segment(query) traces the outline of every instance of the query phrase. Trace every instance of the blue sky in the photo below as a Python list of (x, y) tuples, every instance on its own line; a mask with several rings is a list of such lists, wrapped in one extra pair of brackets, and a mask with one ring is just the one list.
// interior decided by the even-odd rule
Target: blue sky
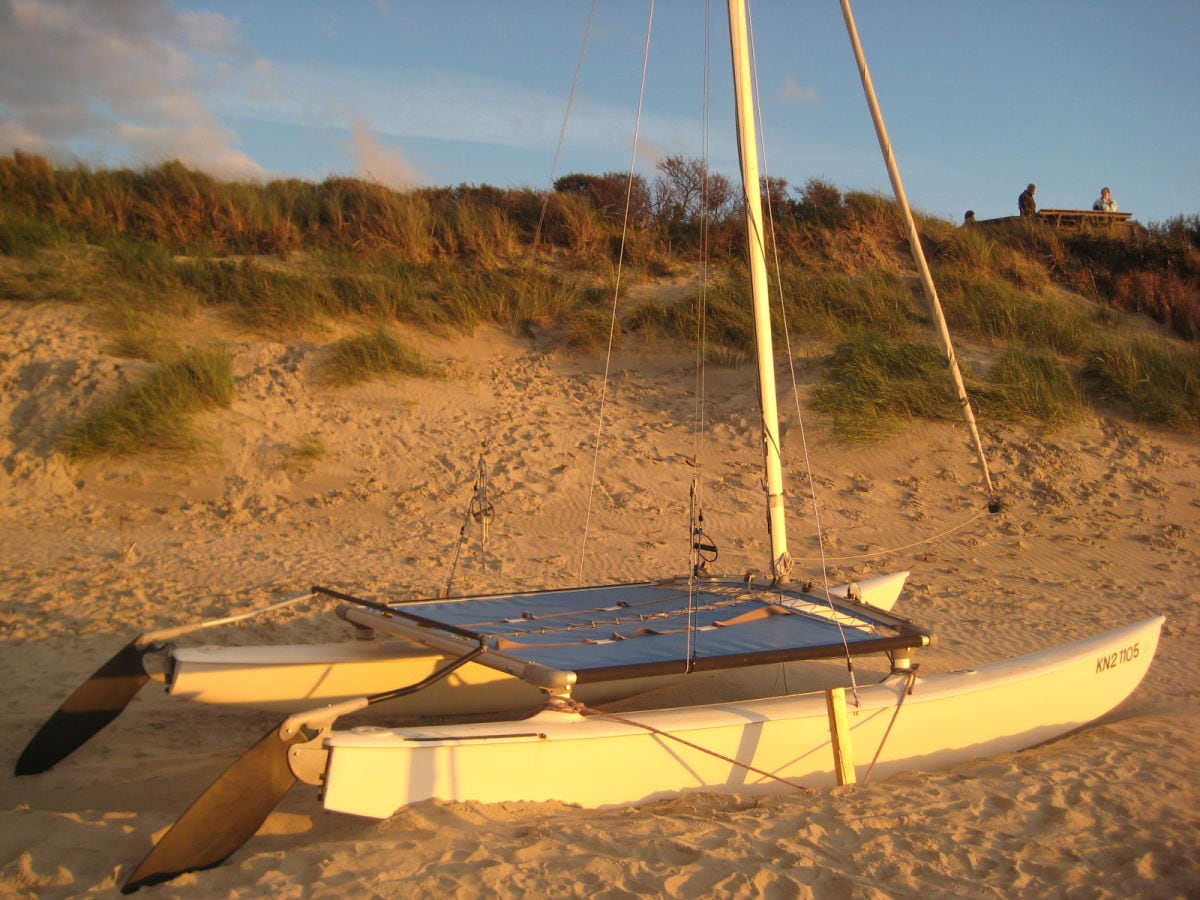
[[(736, 175), (724, 3), (712, 2), (707, 111), (705, 104), (705, 0), (660, 0), (655, 4), (645, 105), (636, 155), (631, 147), (649, 7), (647, 0), (600, 0), (560, 158), (553, 168), (560, 129), (592, 4), (589, 0), (240, 0), (0, 0), (0, 154), (19, 149), (96, 166), (144, 166), (174, 157), (225, 178), (364, 176), (396, 187), (464, 183), (543, 188), (555, 173), (626, 171), (631, 159), (648, 178), (663, 155), (708, 156), (715, 170)], [(982, 218), (1015, 214), (1017, 194), (1033, 180), (1041, 207), (1089, 207), (1103, 185), (1143, 223), (1200, 212), (1200, 0), (906, 0), (855, 0), (854, 12), (910, 201), (922, 211), (956, 220), (970, 207)], [(890, 191), (837, 0), (757, 0), (752, 4), (768, 172), (798, 187), (815, 176), (845, 189)]]

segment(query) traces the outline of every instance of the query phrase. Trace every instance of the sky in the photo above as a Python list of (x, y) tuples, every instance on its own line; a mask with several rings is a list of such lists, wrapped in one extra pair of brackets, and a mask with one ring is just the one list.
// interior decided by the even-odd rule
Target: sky
[[(737, 176), (724, 3), (711, 0), (596, 0), (555, 0), (0, 0), (0, 156), (21, 149), (69, 165), (143, 168), (172, 158), (229, 180), (367, 178), (396, 188), (466, 184), (543, 189), (564, 174), (636, 171), (652, 180), (664, 156), (707, 157), (714, 171)], [(969, 207), (982, 219), (1015, 214), (1019, 191), (1034, 181), (1041, 208), (1089, 208), (1104, 185), (1143, 224), (1200, 212), (1200, 0), (854, 0), (854, 15), (909, 200), (920, 211), (958, 221)], [(765, 172), (798, 188), (815, 177), (844, 189), (892, 193), (837, 0), (752, 0)], [(642, 113), (638, 116), (647, 31), (650, 35)]]

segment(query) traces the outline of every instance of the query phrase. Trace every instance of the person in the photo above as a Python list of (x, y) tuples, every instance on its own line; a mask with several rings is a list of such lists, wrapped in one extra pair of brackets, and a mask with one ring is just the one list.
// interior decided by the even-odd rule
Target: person
[(1019, 195), (1018, 202), (1019, 214), (1022, 216), (1032, 216), (1036, 215), (1036, 204), (1034, 198), (1037, 189), (1035, 184), (1030, 183), (1024, 192)]
[(964, 215), (963, 226), (975, 225), (976, 221), (975, 211), (968, 209)]
[(1095, 201), (1092, 208), (1094, 211), (1113, 212), (1118, 212), (1118, 206), (1116, 202), (1113, 198), (1109, 187), (1102, 187), (1100, 198)]

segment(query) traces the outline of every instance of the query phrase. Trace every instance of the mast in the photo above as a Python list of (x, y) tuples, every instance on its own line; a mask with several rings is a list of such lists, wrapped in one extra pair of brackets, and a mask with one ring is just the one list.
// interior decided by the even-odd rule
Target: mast
[(767, 521), (771, 544), (771, 573), (773, 582), (786, 582), (792, 559), (787, 548), (782, 469), (765, 251), (753, 91), (745, 0), (728, 0), (728, 11), (742, 184), (745, 203), (748, 261), (750, 269), (756, 340), (765, 475), (767, 496)]
[(850, 0), (841, 0), (841, 8), (880, 146), (897, 201), (905, 220), (911, 255), (918, 270), (922, 286), (939, 336), (958, 402), (975, 449), (991, 511), (996, 513), (1000, 508), (1000, 502), (992, 482), (985, 453), (934, 282), (923, 251), (873, 85), (850, 6)]

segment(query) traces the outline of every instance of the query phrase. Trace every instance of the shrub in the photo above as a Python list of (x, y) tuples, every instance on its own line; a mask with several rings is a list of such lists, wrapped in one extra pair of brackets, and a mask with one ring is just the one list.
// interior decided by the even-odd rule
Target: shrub
[(837, 187), (821, 179), (813, 178), (808, 180), (799, 193), (799, 198), (793, 206), (796, 221), (824, 228), (836, 227), (845, 219), (846, 213), (841, 193)]
[(1164, 222), (1151, 222), (1148, 228), (1150, 235), (1157, 239), (1171, 243), (1176, 243), (1194, 250), (1200, 250), (1200, 214), (1195, 214), (1188, 216), (1177, 216)]

